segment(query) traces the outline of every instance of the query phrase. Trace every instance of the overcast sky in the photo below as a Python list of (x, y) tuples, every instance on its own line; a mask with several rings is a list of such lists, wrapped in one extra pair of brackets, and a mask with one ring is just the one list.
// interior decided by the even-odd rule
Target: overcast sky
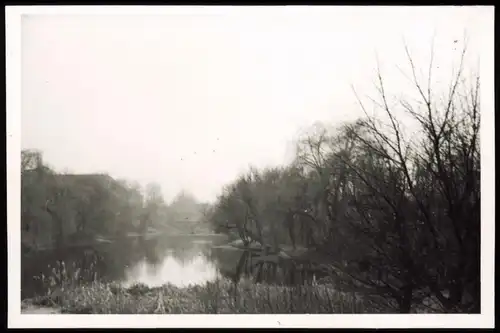
[[(478, 50), (483, 32), (482, 17), (487, 11), (481, 8), (357, 7), (307, 8), (279, 7), (218, 9), (213, 7), (208, 10), (195, 9), (192, 15), (185, 14), (125, 16), (93, 15), (23, 16), (22, 24), (22, 147), (42, 149), (45, 161), (57, 169), (80, 173), (107, 172), (112, 176), (147, 183), (155, 180), (161, 185), (167, 201), (182, 189), (188, 190), (201, 200), (213, 200), (224, 184), (228, 183), (251, 164), (259, 167), (284, 163), (291, 157), (294, 139), (300, 129), (321, 120), (335, 124), (357, 117), (360, 113), (350, 85), (365, 93), (372, 86), (375, 70), (376, 52), (395, 89), (400, 88), (401, 76), (388, 67), (404, 63), (403, 37), (419, 62), (427, 66), (430, 46), (434, 33), (436, 60), (447, 70), (459, 51), (464, 32), (468, 34), (470, 51)], [(471, 57), (471, 64), (478, 64), (478, 53)]]

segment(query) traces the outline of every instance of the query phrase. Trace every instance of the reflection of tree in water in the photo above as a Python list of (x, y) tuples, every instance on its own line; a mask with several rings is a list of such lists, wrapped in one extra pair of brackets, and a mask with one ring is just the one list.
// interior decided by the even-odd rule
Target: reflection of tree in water
[[(69, 279), (76, 283), (88, 283), (95, 280), (106, 281), (122, 280), (125, 276), (126, 269), (133, 266), (145, 258), (144, 252), (149, 260), (159, 262), (158, 257), (154, 255), (154, 243), (147, 246), (131, 239), (125, 239), (109, 244), (73, 247), (50, 251), (45, 251), (23, 257), (21, 262), (22, 268), (22, 275), (21, 286), (23, 298), (31, 297), (37, 294), (45, 294), (48, 287), (47, 282), (42, 282), (41, 275), (46, 277), (55, 276), (58, 284), (62, 278), (59, 276), (64, 275), (64, 279)], [(63, 269), (62, 262), (64, 262), (65, 274), (61, 274)]]
[(147, 266), (146, 264), (146, 271), (148, 275), (153, 276), (157, 275), (161, 267), (159, 264), (150, 264), (149, 262)]
[(192, 262), (206, 246), (202, 246), (191, 241), (190, 239), (178, 237), (179, 238), (171, 237), (155, 237), (150, 239), (146, 239), (142, 238), (138, 243), (138, 248), (137, 252), (141, 253), (146, 260), (147, 264), (152, 265), (157, 265), (162, 262), (166, 255), (170, 255), (183, 265)]
[[(213, 256), (211, 248), (213, 244), (193, 241), (193, 238), (183, 237), (157, 237), (149, 239), (138, 237), (131, 237), (118, 240), (112, 243), (104, 244), (94, 244), (93, 246), (65, 248), (59, 251), (50, 251), (40, 252), (31, 256), (24, 256), (22, 262), (22, 288), (23, 298), (32, 297), (35, 291), (40, 294), (45, 292), (47, 288), (41, 281), (32, 278), (41, 275), (50, 276), (53, 269), (58, 261), (64, 261), (69, 275), (73, 275), (79, 270), (79, 283), (91, 282), (96, 278), (101, 281), (124, 281), (127, 271), (145, 260), (149, 275), (156, 275), (156, 274), (166, 256), (170, 256), (177, 260), (181, 265), (188, 265), (198, 260), (215, 263), (219, 268), (221, 257)], [(225, 260), (228, 271), (233, 270), (240, 257), (239, 252), (231, 260)]]
[(72, 249), (69, 253), (70, 258), (65, 258), (66, 266), (67, 268), (69, 262), (73, 268), (79, 269), (80, 273), (79, 281), (88, 282), (95, 280), (94, 279), (108, 281), (117, 280), (123, 278), (125, 274), (125, 269), (128, 265), (132, 264), (131, 257), (127, 255), (127, 251), (123, 251), (129, 247), (119, 242), (114, 244)]
[(103, 271), (105, 258), (97, 251), (90, 247), (73, 248), (61, 249), (53, 251), (45, 251), (42, 253), (38, 253), (30, 257), (23, 258), (22, 263), (23, 278), (21, 282), (22, 283), (23, 297), (30, 297), (37, 294), (39, 295), (44, 294), (53, 283), (60, 285), (64, 283), (78, 284), (92, 281), (99, 278), (104, 275)]
[(207, 252), (210, 251), (211, 244), (193, 241), (191, 238), (181, 237), (176, 238), (172, 237), (170, 238), (168, 237), (162, 240), (161, 238), (158, 239), (159, 243), (163, 244), (161, 254), (163, 255), (167, 254), (173, 258), (182, 265), (188, 265), (199, 259), (206, 259)]
[(209, 260), (215, 262), (221, 275), (235, 282), (239, 281), (242, 277), (251, 279), (257, 283), (296, 285), (311, 282), (313, 278), (312, 267), (309, 265), (300, 264), (295, 262), (287, 261), (265, 262), (258, 259), (260, 255), (249, 251), (244, 251), (221, 249), (214, 248), (208, 254)]
[(149, 266), (155, 267), (162, 262), (163, 256), (163, 251), (160, 251), (160, 243), (158, 238), (145, 239), (144, 237), (139, 237), (138, 245), (142, 254), (144, 259), (145, 259)]
[(124, 278), (126, 269), (134, 265), (142, 259), (134, 244), (131, 239), (122, 240), (107, 246), (103, 247), (103, 251), (99, 254), (103, 259), (103, 269), (102, 267), (103, 274), (101, 278), (107, 281), (120, 280)]
[(171, 254), (173, 258), (183, 266), (188, 265), (192, 263), (198, 258), (199, 258), (201, 253), (203, 252), (201, 248), (192, 246), (185, 246), (185, 247), (173, 249), (172, 250)]

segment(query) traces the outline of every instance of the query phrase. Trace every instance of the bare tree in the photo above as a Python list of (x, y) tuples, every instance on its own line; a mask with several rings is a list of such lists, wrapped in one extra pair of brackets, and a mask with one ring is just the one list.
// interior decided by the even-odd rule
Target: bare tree
[[(420, 101), (412, 102), (401, 98), (399, 105), (419, 126), (420, 137), (418, 141), (407, 139), (394, 107), (390, 105), (388, 93), (380, 69), (377, 76), (378, 82), (379, 101), (371, 100), (386, 113), (384, 120), (368, 115), (364, 106), (366, 117), (362, 124), (369, 139), (358, 136), (359, 141), (382, 161), (392, 178), (391, 182), (402, 200), (398, 204), (393, 200), (385, 200), (392, 208), (398, 230), (398, 245), (409, 285), (427, 289), (439, 302), (445, 312), (478, 312), (480, 303), (479, 248), (480, 244), (479, 130), (480, 126), (479, 77), (465, 78), (463, 64), (466, 48), (462, 52), (459, 67), (451, 83), (447, 97), (442, 103), (432, 85), (433, 53), (432, 49), (426, 87), (417, 79), (415, 63), (406, 47), (413, 85), (420, 97)], [(369, 171), (362, 167), (361, 177), (366, 185), (378, 189), (382, 198), (387, 196), (388, 191), (372, 178), (365, 178)], [(352, 165), (352, 171), (360, 168)]]

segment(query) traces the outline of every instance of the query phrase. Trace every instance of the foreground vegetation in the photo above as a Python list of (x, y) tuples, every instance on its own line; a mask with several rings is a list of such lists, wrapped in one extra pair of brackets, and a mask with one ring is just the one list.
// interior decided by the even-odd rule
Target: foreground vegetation
[(303, 286), (291, 287), (261, 284), (255, 284), (249, 281), (243, 282), (236, 285), (228, 280), (221, 280), (213, 282), (181, 288), (168, 284), (160, 287), (152, 288), (140, 284), (127, 288), (111, 283), (103, 283), (97, 282), (84, 286), (73, 287), (59, 291), (53, 295), (23, 301), (24, 306), (30, 305), (55, 307), (60, 308), (62, 313), (83, 314), (215, 314), (233, 314), (241, 313), (256, 314), (279, 313), (353, 313), (374, 312), (370, 305), (351, 293), (343, 293), (335, 291), (331, 286)]
[[(143, 284), (135, 284), (128, 287), (115, 282), (102, 282), (90, 269), (83, 271), (66, 266), (64, 262), (58, 262), (50, 275), (37, 277), (47, 285), (45, 295), (22, 300), (21, 304), (22, 310), (51, 309), (59, 313), (78, 314), (271, 314), (307, 313), (318, 314), (363, 313), (394, 313), (398, 305), (377, 295), (362, 295), (352, 290), (341, 290), (328, 279), (324, 279), (305, 284), (287, 285), (272, 283), (257, 283), (248, 277), (235, 280), (223, 277), (202, 284), (179, 287), (171, 284), (155, 287), (149, 287)], [(435, 301), (429, 300), (426, 306), (416, 307), (412, 312), (441, 312)], [(93, 275), (89, 278), (80, 279), (84, 275)]]

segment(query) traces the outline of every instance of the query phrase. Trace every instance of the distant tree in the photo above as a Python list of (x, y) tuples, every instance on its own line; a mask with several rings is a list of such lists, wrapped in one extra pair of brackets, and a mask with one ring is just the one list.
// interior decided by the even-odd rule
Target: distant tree
[(28, 171), (32, 171), (43, 167), (43, 157), (41, 152), (37, 150), (30, 150), (26, 149), (21, 151), (21, 170), (22, 174), (23, 174)]
[(171, 214), (173, 219), (180, 221), (184, 220), (187, 221), (197, 221), (201, 219), (201, 207), (199, 203), (194, 196), (190, 193), (186, 191), (182, 191), (177, 194), (169, 205), (169, 210)]
[(44, 164), (41, 152), (22, 151), (21, 201), (22, 213), (21, 219), (22, 241), (26, 248), (54, 245), (63, 246), (74, 241), (76, 236), (80, 239), (85, 236), (99, 235), (119, 236), (133, 229), (138, 217), (143, 211), (143, 200), (141, 192), (131, 184), (116, 181), (108, 175), (100, 174), (70, 174), (56, 173)]
[(48, 193), (48, 186), (50, 182), (52, 172), (47, 166), (43, 165), (42, 154), (38, 152), (34, 154), (30, 151), (23, 151), (21, 156), (21, 239), (23, 244), (29, 248), (51, 243), (53, 240), (53, 234), (54, 224), (46, 208)]
[(151, 183), (146, 186), (145, 195), (144, 211), (142, 216), (141, 223), (141, 228), (142, 232), (146, 232), (148, 228), (158, 224), (161, 217), (162, 209), (165, 208), (165, 204), (162, 193), (161, 186), (156, 183)]

